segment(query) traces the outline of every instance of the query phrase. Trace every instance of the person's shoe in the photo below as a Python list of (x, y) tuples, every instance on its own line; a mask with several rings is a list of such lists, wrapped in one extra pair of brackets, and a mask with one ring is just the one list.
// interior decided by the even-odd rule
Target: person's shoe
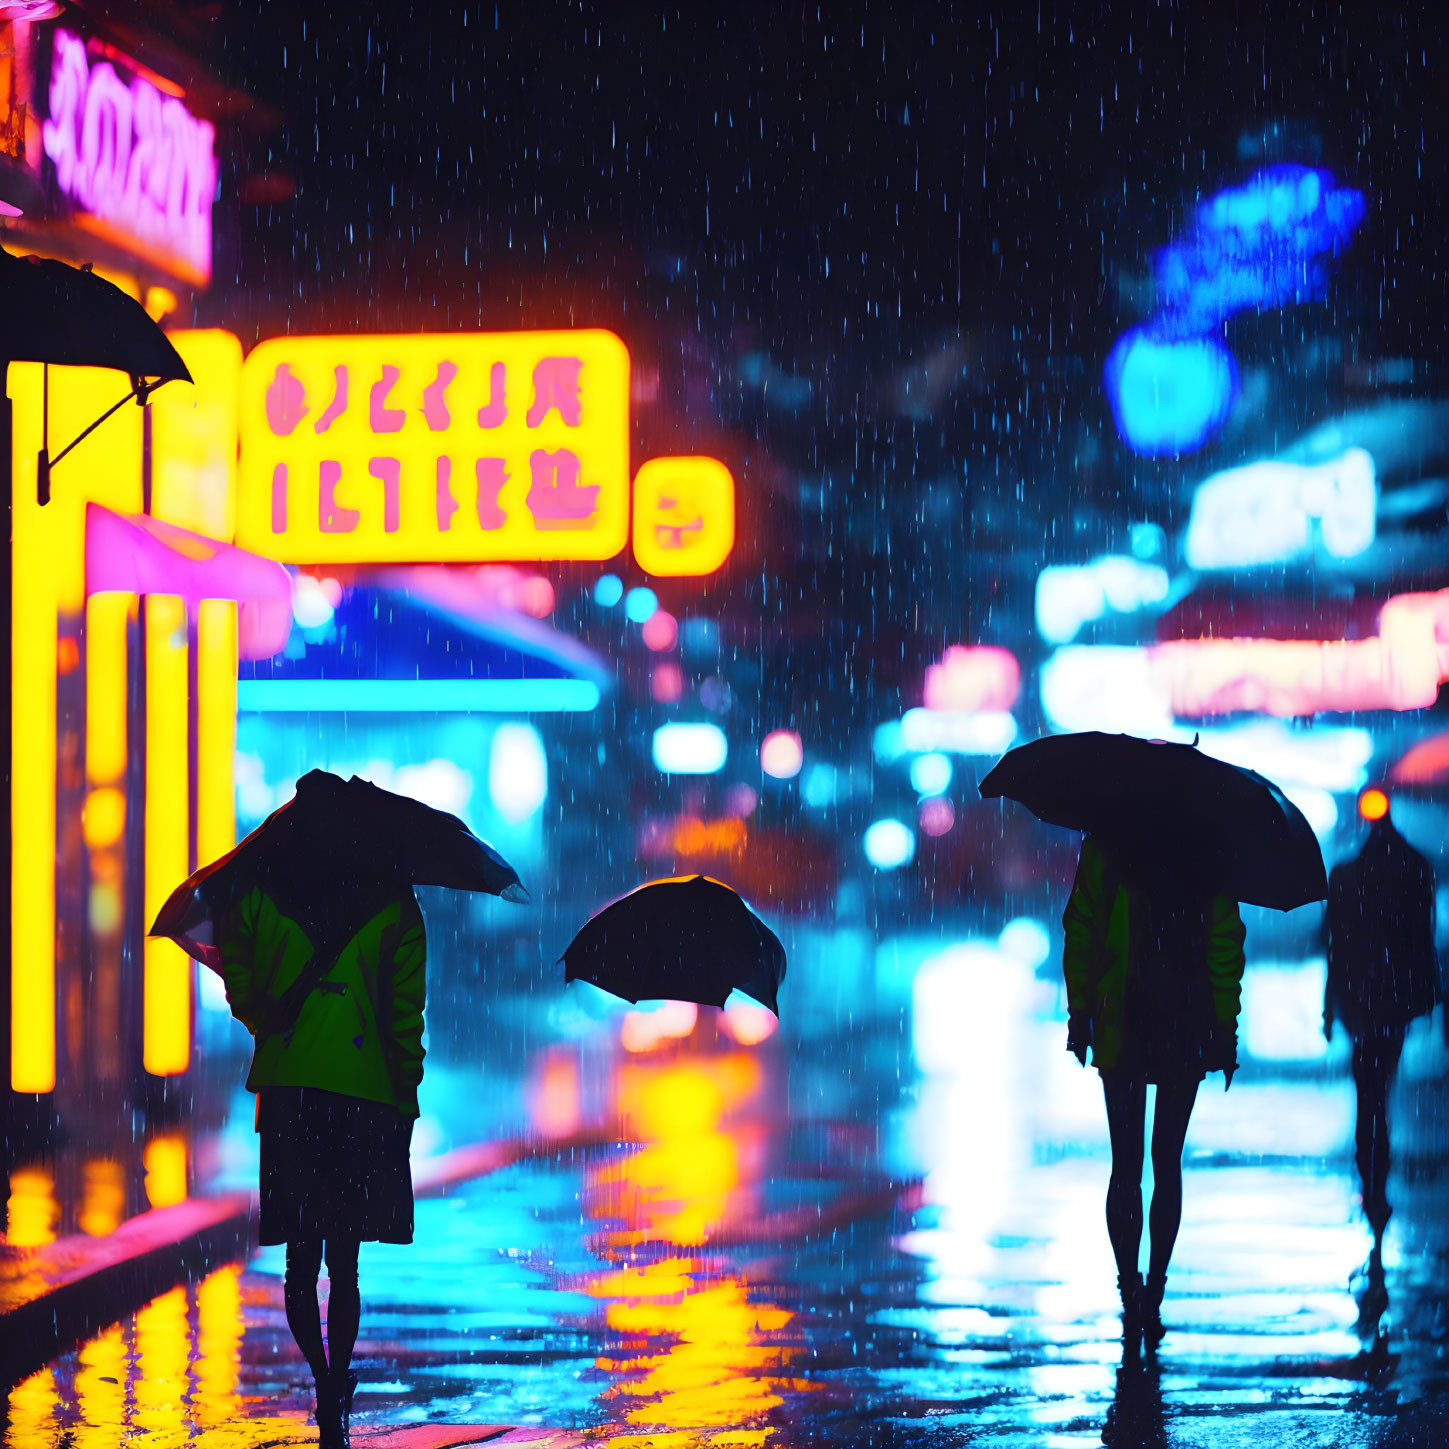
[(1154, 1353), (1164, 1338), (1166, 1330), (1161, 1317), (1161, 1308), (1165, 1292), (1166, 1274), (1149, 1273), (1145, 1281), (1143, 1291), (1142, 1329), (1144, 1344), (1148, 1351)]
[(353, 1400), (358, 1383), (358, 1375), (350, 1370), (344, 1372), (336, 1386), (337, 1398), (340, 1421), (340, 1438), (338, 1442), (338, 1449), (350, 1449), (350, 1417)]
[(1143, 1331), (1143, 1280), (1140, 1272), (1129, 1275), (1118, 1275), (1118, 1285), (1122, 1303), (1122, 1332), (1124, 1356), (1135, 1357), (1140, 1349)]

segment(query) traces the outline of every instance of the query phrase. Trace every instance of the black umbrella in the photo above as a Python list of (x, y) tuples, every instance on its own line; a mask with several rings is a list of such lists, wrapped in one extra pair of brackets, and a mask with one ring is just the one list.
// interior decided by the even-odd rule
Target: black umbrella
[(696, 875), (649, 882), (597, 912), (580, 930), (563, 954), (566, 981), (583, 980), (630, 1001), (669, 999), (722, 1007), (732, 990), (738, 990), (763, 1004), (778, 1016), (777, 993), (786, 969), (785, 951), (778, 938), (730, 887), (710, 878)]
[(1045, 822), (1102, 835), (1145, 871), (1232, 896), (1239, 901), (1285, 910), (1326, 897), (1327, 883), (1320, 847), (1306, 819), (1275, 784), (1255, 772), (1212, 758), (1193, 746), (1090, 732), (1046, 737), (1010, 751), (980, 783), (982, 797), (1004, 796), (1023, 804)]
[(139, 302), (93, 272), (53, 260), (14, 256), (0, 248), (0, 358), (7, 362), (24, 361), (118, 369), (129, 376), (192, 381), (188, 368), (168, 338)]
[(365, 922), (382, 898), (420, 883), (499, 895), (517, 903), (529, 898), (513, 867), (455, 816), (352, 777), (349, 781), (316, 769), (298, 780), (296, 794), (226, 855), (198, 871), (172, 893), (159, 912), (149, 934), (171, 938), (202, 963), (219, 970), (215, 924), (239, 892), (261, 885), (305, 931), (316, 953), (336, 954)]

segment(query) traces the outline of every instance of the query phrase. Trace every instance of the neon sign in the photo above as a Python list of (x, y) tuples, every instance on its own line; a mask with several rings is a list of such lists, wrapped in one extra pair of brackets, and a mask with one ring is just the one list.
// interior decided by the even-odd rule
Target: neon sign
[(633, 544), (636, 560), (648, 573), (658, 576), (702, 575), (718, 570), (730, 553), (734, 540), (734, 483), (725, 465), (708, 457), (670, 457), (650, 460), (640, 467), (634, 483)]
[(1351, 448), (1316, 467), (1268, 460), (1214, 474), (1199, 485), (1194, 497), (1185, 546), (1187, 561), (1192, 568), (1210, 569), (1269, 564), (1302, 555), (1317, 547), (1330, 558), (1347, 559), (1361, 554), (1374, 543), (1377, 491), (1373, 459), (1363, 448)]
[(629, 529), (628, 422), (629, 356), (618, 336), (601, 330), (520, 333), (287, 338), (264, 342), (243, 364), (237, 540), (242, 546), (286, 562), (414, 562), (609, 558), (622, 549)]
[(1041, 668), (1043, 710), (1056, 730), (1121, 729), (1139, 733), (1169, 729), (1173, 720), (1245, 712), (1285, 717), (1379, 709), (1402, 711), (1432, 707), (1449, 672), (1449, 591), (1395, 595), (1380, 610), (1378, 635), (1360, 640), (1312, 641), (1242, 638), (1176, 640), (1147, 648), (1071, 646), (1059, 649)]
[(1192, 451), (1203, 444), (1226, 419), (1238, 386), (1233, 358), (1219, 339), (1223, 322), (1236, 313), (1319, 299), (1327, 292), (1327, 258), (1338, 254), (1367, 211), (1363, 193), (1336, 185), (1330, 172), (1288, 164), (1261, 170), (1241, 186), (1220, 192), (1198, 206), (1194, 222), (1181, 240), (1159, 250), (1155, 259), (1156, 310), (1151, 320), (1124, 333), (1108, 357), (1103, 380), (1120, 434), (1134, 451), (1148, 456)]
[(54, 166), (58, 190), (78, 208), (77, 222), (194, 284), (205, 286), (211, 277), (211, 212), (217, 180), (213, 125), (192, 115), (178, 94), (166, 94), (135, 67), (88, 55), (86, 43), (69, 30), (55, 29), (48, 100), (49, 118), (42, 124), (42, 149)]

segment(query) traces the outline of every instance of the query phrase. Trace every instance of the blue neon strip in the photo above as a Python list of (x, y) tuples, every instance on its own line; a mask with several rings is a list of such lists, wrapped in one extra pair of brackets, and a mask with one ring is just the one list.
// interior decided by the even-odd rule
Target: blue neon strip
[(422, 679), (407, 680), (289, 679), (256, 679), (238, 681), (238, 711), (260, 713), (345, 712), (419, 713), (426, 712), (486, 712), (509, 713), (586, 712), (596, 708), (600, 698), (598, 686), (588, 681), (561, 679)]

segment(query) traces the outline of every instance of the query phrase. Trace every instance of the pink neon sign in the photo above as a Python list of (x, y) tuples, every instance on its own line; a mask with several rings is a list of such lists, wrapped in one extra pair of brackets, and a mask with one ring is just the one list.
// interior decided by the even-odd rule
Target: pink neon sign
[(211, 211), (217, 179), (213, 125), (192, 115), (180, 98), (165, 94), (141, 74), (122, 75), (111, 61), (89, 57), (85, 42), (68, 30), (55, 29), (48, 102), (50, 115), (41, 128), (44, 153), (54, 163), (57, 187), (79, 210), (83, 224), (189, 281), (204, 285), (211, 276)]
[(1173, 715), (1182, 718), (1250, 711), (1280, 716), (1379, 709), (1408, 710), (1432, 707), (1442, 682), (1449, 678), (1449, 589), (1437, 592), (1400, 594), (1387, 601), (1380, 612), (1378, 636), (1364, 639), (1324, 642), (1234, 638), (1171, 641), (1148, 649), (1152, 678), (1167, 695)]

